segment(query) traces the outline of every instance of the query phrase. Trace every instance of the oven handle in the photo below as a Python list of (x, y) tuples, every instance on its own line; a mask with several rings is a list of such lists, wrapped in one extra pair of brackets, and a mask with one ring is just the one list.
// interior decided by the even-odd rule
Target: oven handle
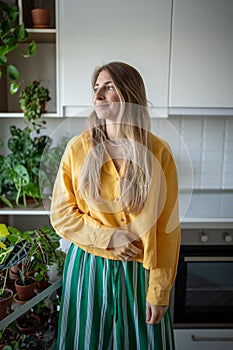
[(203, 341), (219, 341), (223, 342), (224, 341), (231, 342), (233, 341), (233, 337), (211, 337), (199, 336), (191, 335), (192, 341), (202, 342)]
[(185, 262), (233, 262), (233, 257), (227, 256), (185, 256), (184, 259)]

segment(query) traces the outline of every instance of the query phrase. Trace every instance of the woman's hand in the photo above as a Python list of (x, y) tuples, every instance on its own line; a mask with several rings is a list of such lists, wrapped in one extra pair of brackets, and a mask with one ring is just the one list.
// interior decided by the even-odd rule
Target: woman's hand
[(160, 322), (164, 315), (168, 307), (169, 306), (163, 306), (150, 304), (149, 302), (146, 302), (146, 323), (151, 324), (156, 324)]
[(114, 234), (111, 239), (108, 247), (118, 259), (123, 261), (133, 259), (137, 254), (138, 256), (141, 252), (142, 254), (142, 245), (141, 240), (139, 237), (132, 233), (126, 230), (122, 230), (118, 229)]

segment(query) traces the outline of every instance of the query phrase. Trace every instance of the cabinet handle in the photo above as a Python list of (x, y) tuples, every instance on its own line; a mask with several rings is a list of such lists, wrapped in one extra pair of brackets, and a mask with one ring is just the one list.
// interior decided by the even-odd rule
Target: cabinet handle
[(233, 261), (233, 257), (227, 256), (185, 256), (184, 258), (184, 262), (231, 262)]
[(196, 342), (206, 341), (210, 341), (208, 342), (214, 341), (229, 342), (233, 342), (233, 337), (217, 337), (199, 336), (191, 335), (192, 341), (198, 341)]

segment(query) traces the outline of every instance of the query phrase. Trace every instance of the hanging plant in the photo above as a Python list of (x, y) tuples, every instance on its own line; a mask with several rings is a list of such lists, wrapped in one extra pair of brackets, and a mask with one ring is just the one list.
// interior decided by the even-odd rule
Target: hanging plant
[[(9, 90), (12, 95), (18, 91), (20, 85), (18, 81), (19, 77), (19, 72), (16, 66), (11, 64), (8, 60), (8, 55), (13, 51), (18, 49), (19, 44), (25, 42), (29, 35), (25, 28), (24, 23), (16, 25), (15, 24), (19, 16), (19, 11), (17, 5), (10, 5), (5, 2), (0, 1), (0, 80), (5, 70), (10, 81)], [(28, 44), (26, 53), (22, 54), (25, 59), (29, 57), (36, 52), (36, 44), (34, 40)]]
[(47, 122), (41, 119), (41, 115), (46, 112), (45, 108), (46, 102), (50, 101), (51, 99), (48, 88), (42, 86), (40, 81), (35, 80), (30, 83), (20, 92), (19, 99), (20, 106), (24, 114), (24, 118), (30, 123), (31, 123), (33, 128), (39, 133), (41, 129)]

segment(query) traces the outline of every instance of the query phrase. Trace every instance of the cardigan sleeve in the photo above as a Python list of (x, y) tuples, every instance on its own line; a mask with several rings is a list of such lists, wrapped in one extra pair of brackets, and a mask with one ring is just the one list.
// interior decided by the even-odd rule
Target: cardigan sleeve
[(161, 185), (159, 200), (159, 205), (161, 214), (158, 214), (158, 218), (156, 226), (156, 268), (150, 270), (149, 283), (147, 293), (147, 301), (155, 305), (168, 305), (169, 303), (170, 291), (175, 280), (179, 254), (180, 240), (180, 227), (178, 201), (178, 183), (176, 166), (170, 150), (168, 147), (163, 157), (162, 168), (165, 180)]
[(89, 246), (105, 249), (108, 247), (110, 240), (116, 229), (102, 225), (99, 221), (93, 218), (89, 215), (88, 211), (84, 212), (78, 207), (77, 200), (77, 194), (75, 191), (73, 184), (71, 167), (73, 166), (69, 156), (69, 152), (65, 152), (60, 165), (55, 182), (52, 195), (50, 216), (51, 224), (59, 235), (79, 246)]

